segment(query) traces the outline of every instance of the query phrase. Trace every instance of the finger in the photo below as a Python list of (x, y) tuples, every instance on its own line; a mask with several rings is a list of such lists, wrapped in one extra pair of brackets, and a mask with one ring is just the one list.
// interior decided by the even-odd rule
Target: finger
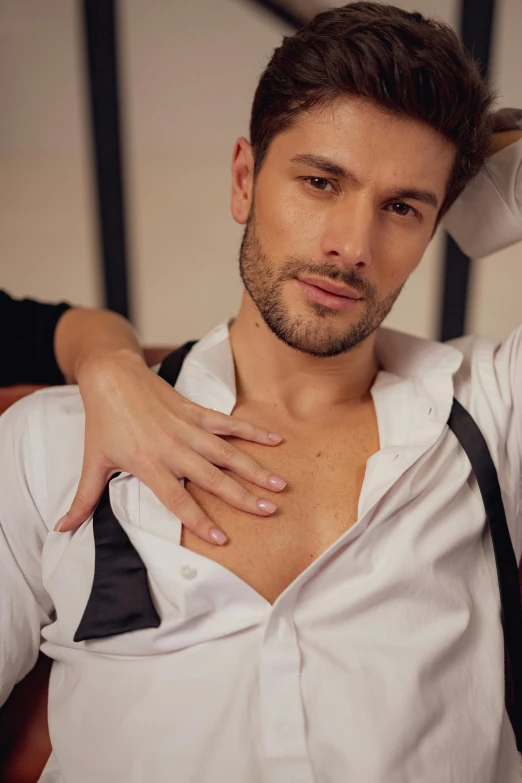
[(97, 504), (111, 474), (110, 469), (102, 468), (98, 465), (88, 465), (84, 464), (77, 491), (68, 512), (56, 523), (54, 530), (60, 532), (67, 532), (78, 528), (92, 513)]
[(209, 519), (192, 497), (166, 467), (159, 467), (154, 472), (153, 480), (144, 482), (166, 508), (176, 515), (184, 526), (202, 540), (215, 545), (223, 545), (229, 540), (224, 532)]
[(199, 487), (222, 500), (229, 505), (240, 510), (259, 516), (268, 516), (274, 513), (278, 507), (271, 501), (255, 495), (217, 467), (193, 452), (188, 455), (183, 468), (183, 475)]
[(216, 436), (208, 435), (198, 438), (197, 444), (191, 444), (196, 452), (214, 466), (225, 467), (237, 475), (258, 486), (278, 492), (285, 488), (286, 482), (283, 478), (264, 468), (253, 459), (229, 442)]
[(198, 423), (203, 429), (216, 435), (225, 436), (231, 436), (258, 443), (271, 446), (278, 445), (282, 440), (282, 436), (270, 432), (251, 423), (213, 410), (205, 410), (200, 414)]

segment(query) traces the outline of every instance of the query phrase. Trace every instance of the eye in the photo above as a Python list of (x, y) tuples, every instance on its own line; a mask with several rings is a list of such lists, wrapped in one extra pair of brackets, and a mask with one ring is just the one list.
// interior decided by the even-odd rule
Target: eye
[[(398, 208), (398, 211), (393, 210), (396, 214), (402, 217), (420, 217), (420, 213), (416, 210), (407, 204), (403, 202), (399, 201), (394, 201), (385, 206), (387, 207)], [(408, 214), (409, 211), (412, 214)]]
[(330, 192), (333, 192), (334, 188), (333, 183), (328, 179), (320, 177), (305, 177), (304, 180), (306, 182), (315, 190)]

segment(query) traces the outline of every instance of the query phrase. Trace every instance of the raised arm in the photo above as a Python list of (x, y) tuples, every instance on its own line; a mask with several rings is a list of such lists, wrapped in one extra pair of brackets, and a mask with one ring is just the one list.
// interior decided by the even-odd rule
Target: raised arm
[(219, 468), (226, 468), (262, 488), (279, 491), (285, 483), (218, 436), (233, 436), (272, 446), (281, 442), (279, 438), (249, 423), (199, 406), (185, 399), (147, 367), (136, 336), (129, 323), (118, 315), (104, 311), (72, 309), (62, 315), (55, 332), (55, 351), (58, 364), (69, 382), (78, 382), (86, 413), (85, 449), (82, 476), (71, 509), (57, 524), (57, 529), (64, 532), (78, 527), (92, 512), (110, 475), (119, 471), (132, 473), (150, 488), (163, 504), (177, 515), (185, 526), (200, 537), (214, 544), (226, 544), (226, 537), (203, 512), (179, 481), (181, 477), (187, 478), (234, 507), (261, 516), (270, 515), (265, 504), (258, 506), (258, 499)]
[[(522, 110), (502, 110), (496, 114), (497, 128), (511, 128), (493, 134), (490, 150), (491, 156), (479, 174), (471, 181), (444, 218), (443, 223), (446, 229), (453, 237), (463, 252), (473, 258), (481, 258), (522, 240)], [(503, 115), (510, 111), (511, 115)]]

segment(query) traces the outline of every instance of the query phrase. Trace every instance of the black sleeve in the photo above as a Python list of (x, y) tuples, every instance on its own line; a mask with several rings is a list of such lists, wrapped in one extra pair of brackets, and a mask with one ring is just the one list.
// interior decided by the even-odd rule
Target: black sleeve
[(59, 385), (64, 383), (65, 379), (57, 364), (54, 353), (54, 333), (60, 316), (71, 306), (65, 303), (55, 304), (43, 303), (28, 299), (18, 300), (14, 299), (5, 292), (0, 290), (0, 387), (19, 383)]

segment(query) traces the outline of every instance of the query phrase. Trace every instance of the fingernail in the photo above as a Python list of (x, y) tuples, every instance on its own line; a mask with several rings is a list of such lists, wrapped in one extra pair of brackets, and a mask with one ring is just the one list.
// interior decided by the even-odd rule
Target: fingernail
[(276, 510), (277, 506), (272, 502), (268, 500), (257, 500), (257, 505), (260, 510), (266, 513), (271, 514)]
[(268, 436), (271, 441), (279, 443), (282, 439), (282, 436), (273, 433), (269, 433), (269, 435)]
[(209, 532), (209, 538), (216, 544), (221, 545), (225, 544), (228, 540), (227, 536), (220, 530), (216, 528), (212, 528)]
[(269, 477), (268, 483), (273, 489), (280, 490), (284, 489), (286, 485), (286, 481), (278, 476), (274, 475)]
[(67, 520), (67, 514), (65, 514), (59, 519), (54, 528), (55, 533), (60, 531), (62, 526)]

